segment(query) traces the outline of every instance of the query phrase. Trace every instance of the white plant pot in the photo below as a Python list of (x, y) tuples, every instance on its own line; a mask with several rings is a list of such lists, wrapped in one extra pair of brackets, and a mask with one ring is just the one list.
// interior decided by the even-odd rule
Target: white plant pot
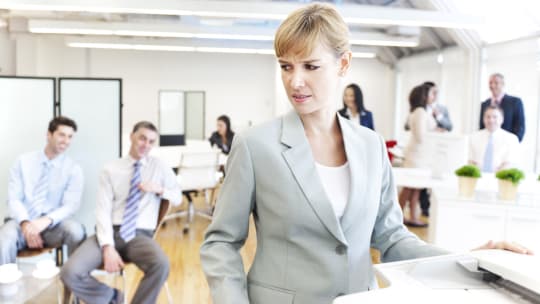
[(458, 176), (459, 195), (463, 197), (470, 198), (474, 196), (475, 190), (476, 185), (478, 178), (470, 177)]
[(518, 186), (509, 181), (505, 180), (500, 180), (499, 178), (498, 183), (498, 192), (500, 200), (515, 201), (517, 197), (517, 194)]

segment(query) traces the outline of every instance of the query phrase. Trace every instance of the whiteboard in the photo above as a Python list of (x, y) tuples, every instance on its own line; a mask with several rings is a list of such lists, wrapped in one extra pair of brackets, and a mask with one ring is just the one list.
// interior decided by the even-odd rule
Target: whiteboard
[(85, 225), (88, 235), (93, 234), (95, 223), (95, 204), (97, 193), (99, 175), (105, 163), (121, 156), (121, 79), (93, 79), (59, 78), (59, 101), (61, 114), (69, 117), (75, 120), (78, 126), (78, 130), (67, 153), (82, 166), (85, 181), (83, 195), (80, 210), (76, 213), (75, 218)]
[(3, 141), (0, 163), (0, 220), (7, 215), (7, 193), (9, 172), (17, 157), (21, 154), (45, 148), (48, 124), (54, 115), (55, 87), (55, 78), (7, 77), (0, 77), (0, 121), (2, 121), (2, 128), (0, 128), (0, 137)]

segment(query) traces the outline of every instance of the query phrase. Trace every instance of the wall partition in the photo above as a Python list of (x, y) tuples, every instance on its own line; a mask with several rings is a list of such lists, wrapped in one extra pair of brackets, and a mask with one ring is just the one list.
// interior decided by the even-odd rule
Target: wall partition
[(9, 172), (17, 157), (21, 153), (43, 149), (46, 142), (46, 135), (48, 123), (54, 115), (55, 101), (55, 78), (25, 77), (10, 77), (0, 76), (0, 120), (2, 124), (0, 135), (4, 143), (0, 159), (0, 220), (7, 216), (7, 208), (6, 204)]
[(60, 113), (73, 119), (77, 122), (78, 130), (67, 153), (81, 165), (85, 176), (85, 183), (81, 206), (75, 217), (86, 226), (88, 235), (93, 234), (95, 222), (95, 205), (99, 176), (104, 164), (119, 157), (121, 153), (121, 131), (122, 83), (120, 79), (66, 78), (59, 78), (59, 105)]

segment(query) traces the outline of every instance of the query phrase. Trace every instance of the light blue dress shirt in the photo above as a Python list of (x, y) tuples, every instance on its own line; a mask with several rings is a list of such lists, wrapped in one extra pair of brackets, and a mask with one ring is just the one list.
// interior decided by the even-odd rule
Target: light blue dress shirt
[(9, 217), (14, 219), (19, 223), (25, 220), (32, 220), (29, 216), (28, 212), (34, 197), (34, 189), (40, 178), (43, 168), (43, 162), (50, 162), (51, 166), (49, 188), (46, 200), (44, 204), (40, 206), (39, 214), (44, 215), (52, 219), (52, 225), (54, 226), (77, 211), (79, 207), (83, 188), (83, 176), (81, 167), (70, 158), (62, 154), (51, 160), (47, 158), (43, 150), (24, 154), (18, 158), (14, 166), (11, 168), (8, 187), (8, 199)]

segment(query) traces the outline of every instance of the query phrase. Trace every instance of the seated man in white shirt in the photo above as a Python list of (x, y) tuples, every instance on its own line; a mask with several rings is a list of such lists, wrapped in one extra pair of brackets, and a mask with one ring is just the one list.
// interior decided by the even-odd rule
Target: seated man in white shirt
[(167, 199), (174, 205), (180, 205), (182, 193), (171, 168), (162, 161), (148, 154), (159, 136), (156, 127), (148, 121), (136, 123), (130, 136), (131, 144), (129, 156), (107, 163), (101, 173), (96, 206), (96, 234), (84, 242), (63, 267), (61, 277), (63, 281), (79, 299), (87, 303), (122, 303), (121, 292), (101, 283), (90, 275), (91, 271), (103, 265), (107, 272), (117, 272), (123, 268), (125, 262), (134, 262), (144, 275), (130, 303), (156, 303), (160, 291), (169, 274), (169, 259), (152, 237), (156, 225), (161, 198)]
[(484, 113), (483, 118), (485, 129), (482, 129), (470, 135), (469, 154), (469, 163), (476, 165), (484, 172), (496, 172), (503, 169), (515, 166), (519, 149), (519, 142), (516, 135), (501, 128), (504, 120), (504, 114), (502, 108), (495, 106), (488, 106)]

